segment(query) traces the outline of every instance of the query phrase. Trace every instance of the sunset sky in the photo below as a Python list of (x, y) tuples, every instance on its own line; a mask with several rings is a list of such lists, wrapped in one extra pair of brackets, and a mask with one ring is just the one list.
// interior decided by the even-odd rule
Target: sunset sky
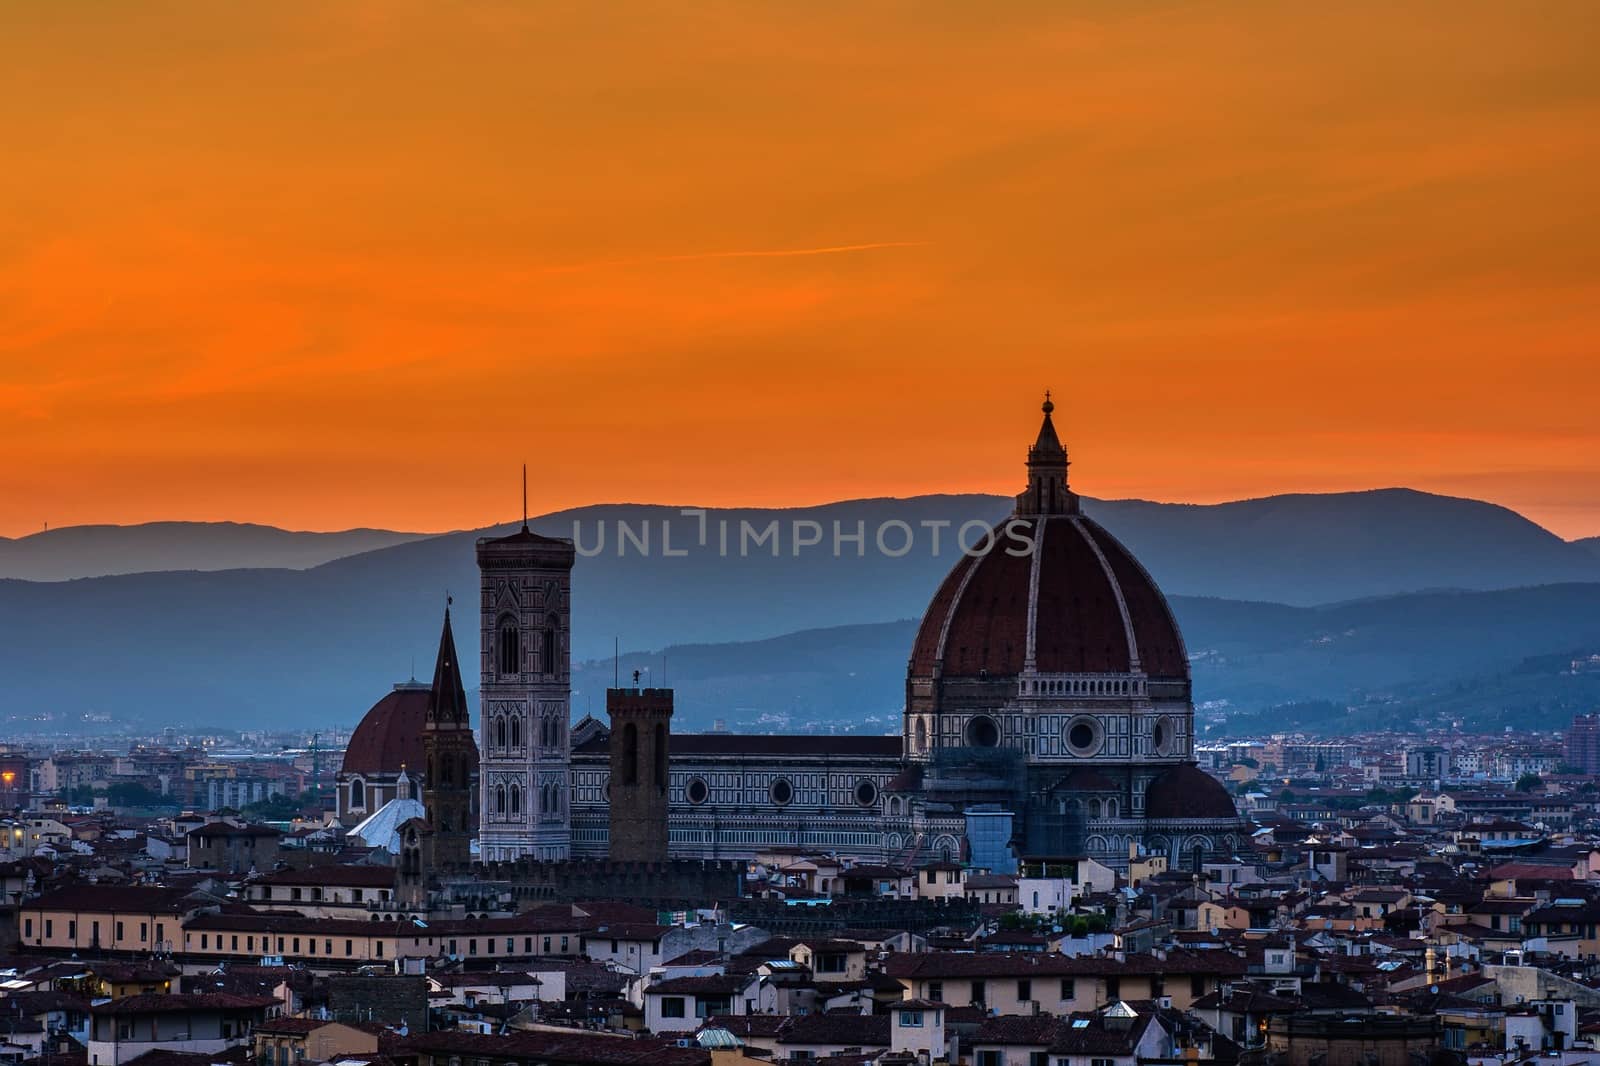
[(232, 518), (308, 529), (472, 527), (514, 518), (524, 459), (535, 511), (598, 501), (773, 505), (927, 491), (1017, 492), (1043, 388), (1053, 389), (1079, 492), (1200, 503), (1268, 494), (1402, 485), (1505, 503), (1566, 537), (1600, 534), (1600, 3), (1480, 3), (758, 3), (432, 2), (88, 4), (17, 0), (0, 11), (0, 535), (89, 522)]

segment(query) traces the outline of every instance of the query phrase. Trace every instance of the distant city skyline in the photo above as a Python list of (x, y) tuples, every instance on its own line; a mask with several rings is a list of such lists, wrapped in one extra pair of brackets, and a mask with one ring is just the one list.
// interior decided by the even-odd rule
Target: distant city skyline
[(299, 529), (479, 527), (517, 515), (519, 464), (527, 460), (536, 512), (601, 501), (768, 505), (931, 492), (1016, 492), (1014, 442), (1045, 388), (1054, 388), (1078, 490), (1099, 497), (1209, 502), (1282, 493), (1403, 486), (1503, 503), (1567, 538), (1600, 534), (1599, 211), (1588, 185), (1600, 164), (1600, 9), (1593, 4), (1497, 5), (997, 5), (822, 10), (774, 5), (640, 7), (623, 19), (605, 6), (279, 7), (177, 1), (159, 6), (11, 5), (0, 18), (9, 127), (19, 151), (0, 174), (0, 411), (0, 534), (100, 521), (239, 520)]

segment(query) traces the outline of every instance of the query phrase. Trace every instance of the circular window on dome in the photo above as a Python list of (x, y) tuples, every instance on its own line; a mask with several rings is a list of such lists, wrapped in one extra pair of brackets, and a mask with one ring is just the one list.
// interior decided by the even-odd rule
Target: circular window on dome
[(1172, 753), (1175, 732), (1171, 720), (1163, 716), (1156, 719), (1152, 727), (1152, 742), (1154, 751), (1157, 755), (1166, 756)]
[(855, 787), (854, 794), (856, 803), (863, 807), (873, 807), (878, 799), (878, 788), (871, 780), (861, 779)]
[(966, 727), (965, 734), (967, 746), (989, 748), (998, 746), (1000, 739), (1000, 728), (994, 719), (986, 715), (981, 715), (971, 718)]
[(690, 804), (697, 805), (703, 804), (709, 797), (709, 790), (705, 781), (698, 777), (694, 777), (685, 785), (685, 798)]
[(769, 790), (769, 797), (774, 804), (781, 806), (786, 805), (794, 799), (793, 787), (787, 779), (779, 778), (772, 783)]
[(1071, 754), (1081, 757), (1093, 756), (1099, 752), (1103, 743), (1103, 728), (1096, 718), (1089, 716), (1079, 716), (1068, 723), (1064, 732), (1065, 742)]

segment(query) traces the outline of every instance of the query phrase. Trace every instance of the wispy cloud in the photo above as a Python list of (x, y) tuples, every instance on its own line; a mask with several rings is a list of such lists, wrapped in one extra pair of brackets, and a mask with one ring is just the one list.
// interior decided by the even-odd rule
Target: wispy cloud
[(887, 241), (806, 248), (713, 251), (599, 261), (544, 268), (544, 273), (572, 273), (590, 270), (664, 263), (729, 259), (809, 257), (930, 246), (930, 241)]

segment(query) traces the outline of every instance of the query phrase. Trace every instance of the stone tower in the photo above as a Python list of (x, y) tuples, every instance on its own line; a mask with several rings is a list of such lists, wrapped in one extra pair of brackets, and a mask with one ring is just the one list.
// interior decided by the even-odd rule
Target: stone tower
[(570, 576), (575, 557), (573, 541), (534, 534), (525, 523), (519, 531), (506, 537), (478, 539), (477, 556), (481, 579), (480, 854), (483, 861), (505, 861), (527, 856), (543, 860), (570, 858), (571, 830), (569, 773), (570, 631)]
[(464, 869), (471, 861), (470, 843), (473, 835), (473, 775), (477, 768), (477, 752), (447, 606), (423, 730), (423, 747), (426, 765), (422, 799), (429, 827), (424, 843), (426, 866), (434, 872), (452, 866)]
[(666, 861), (668, 854), (669, 757), (670, 721), (674, 710), (672, 689), (608, 689), (605, 703), (610, 720), (609, 747), (609, 857), (615, 861)]

